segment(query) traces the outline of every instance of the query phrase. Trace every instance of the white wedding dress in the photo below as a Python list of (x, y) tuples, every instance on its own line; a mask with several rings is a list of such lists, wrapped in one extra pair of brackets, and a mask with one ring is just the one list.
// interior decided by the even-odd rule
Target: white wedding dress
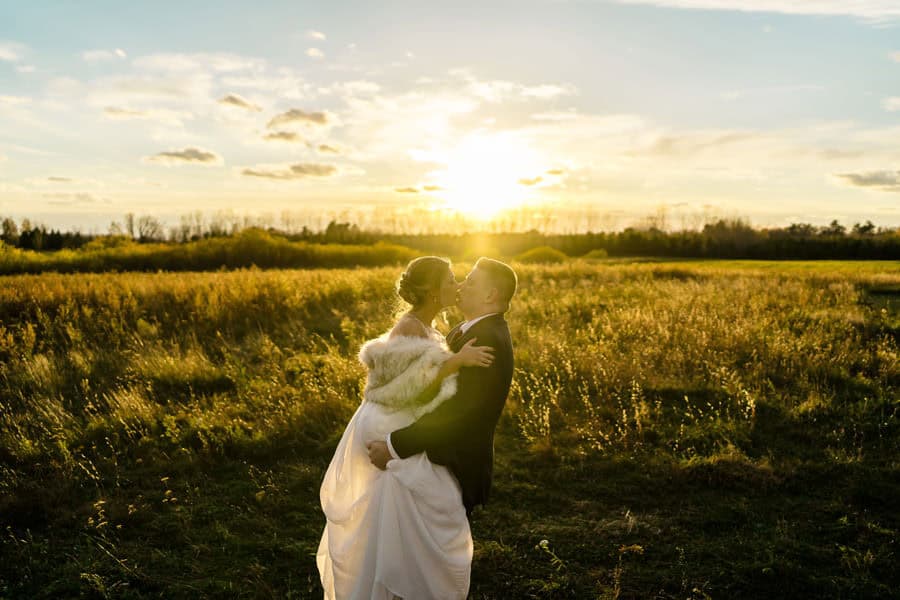
[(456, 375), (446, 378), (437, 397), (426, 406), (416, 406), (411, 400), (434, 379), (440, 365), (450, 354), (440, 333), (432, 329), (429, 339), (381, 336), (364, 344), (359, 357), (370, 370), (364, 399), (347, 426), (321, 484), (320, 501), (327, 520), (316, 557), (325, 599), (391, 600), (464, 599), (468, 593), (473, 544), (459, 484), (446, 467), (432, 464), (424, 453), (388, 462), (385, 472), (370, 463), (366, 442), (385, 439), (387, 433), (406, 426), (456, 392)]

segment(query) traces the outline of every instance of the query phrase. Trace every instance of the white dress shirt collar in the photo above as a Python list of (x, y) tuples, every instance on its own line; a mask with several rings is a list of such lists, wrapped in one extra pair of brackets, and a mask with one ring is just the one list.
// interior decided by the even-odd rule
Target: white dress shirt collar
[(500, 313), (495, 312), (479, 316), (469, 321), (462, 323), (460, 327), (460, 333), (464, 334), (474, 325), (481, 320), (490, 316), (495, 315)]

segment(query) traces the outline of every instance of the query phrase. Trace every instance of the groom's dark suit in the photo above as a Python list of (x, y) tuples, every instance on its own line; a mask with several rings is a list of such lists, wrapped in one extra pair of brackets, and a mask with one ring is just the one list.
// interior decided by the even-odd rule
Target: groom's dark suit
[(494, 358), (490, 367), (464, 367), (459, 370), (456, 394), (409, 426), (391, 433), (390, 440), (395, 452), (402, 458), (425, 451), (430, 461), (447, 467), (461, 484), (463, 503), (469, 515), (476, 505), (486, 503), (491, 486), (493, 462), (493, 434), (508, 394), (513, 372), (513, 348), (507, 323), (500, 313), (483, 318), (459, 336), (460, 323), (446, 337), (452, 351), (457, 352), (469, 339), (477, 338), (475, 345), (494, 347)]

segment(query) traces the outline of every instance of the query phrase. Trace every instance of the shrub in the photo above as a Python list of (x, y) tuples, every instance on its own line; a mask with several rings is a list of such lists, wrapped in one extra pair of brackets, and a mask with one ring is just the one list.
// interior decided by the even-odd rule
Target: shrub
[(519, 262), (528, 263), (560, 263), (564, 262), (568, 259), (567, 255), (557, 249), (546, 246), (540, 246), (529, 250), (521, 254), (516, 258)]
[(599, 260), (608, 258), (608, 253), (605, 249), (601, 248), (596, 248), (583, 255), (582, 259), (583, 258), (591, 260)]

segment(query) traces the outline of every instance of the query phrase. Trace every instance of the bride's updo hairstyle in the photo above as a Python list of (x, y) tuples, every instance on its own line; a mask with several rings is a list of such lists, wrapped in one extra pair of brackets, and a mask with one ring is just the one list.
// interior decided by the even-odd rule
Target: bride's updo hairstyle
[(449, 260), (434, 256), (424, 256), (412, 260), (400, 277), (397, 284), (397, 292), (400, 298), (415, 308), (421, 306), (441, 283), (451, 266)]

